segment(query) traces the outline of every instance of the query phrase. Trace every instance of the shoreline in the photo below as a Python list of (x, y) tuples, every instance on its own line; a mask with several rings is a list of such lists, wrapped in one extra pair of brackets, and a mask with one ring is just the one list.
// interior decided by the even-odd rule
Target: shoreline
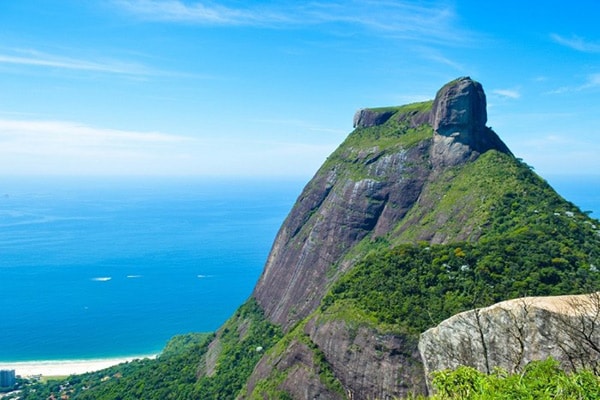
[(152, 354), (150, 355), (127, 356), (110, 358), (86, 359), (64, 360), (15, 361), (16, 362), (8, 362), (0, 361), (0, 370), (15, 370), (15, 374), (24, 378), (41, 375), (45, 377), (52, 376), (62, 376), (77, 375), (101, 370), (123, 363), (141, 359), (155, 359), (159, 354)]

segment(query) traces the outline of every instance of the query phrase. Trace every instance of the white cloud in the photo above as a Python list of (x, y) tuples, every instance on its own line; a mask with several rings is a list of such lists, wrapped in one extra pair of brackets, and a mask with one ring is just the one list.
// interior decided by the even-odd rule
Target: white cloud
[(178, 0), (113, 0), (113, 4), (121, 10), (148, 21), (189, 23), (203, 25), (267, 26), (274, 28), (286, 28), (318, 24), (339, 23), (362, 28), (384, 35), (393, 37), (450, 44), (463, 43), (468, 42), (469, 34), (454, 25), (457, 19), (454, 10), (447, 6), (445, 2), (433, 2), (426, 4), (419, 4), (409, 1), (369, 1), (363, 0), (296, 3), (292, 2), (285, 5), (274, 3), (264, 6), (257, 6), (250, 3), (239, 3), (246, 5), (237, 8), (220, 5), (206, 1), (185, 2)]
[(163, 176), (219, 175), (242, 176), (311, 176), (338, 143), (314, 145), (284, 141), (260, 141), (252, 139), (207, 137), (199, 138), (174, 135), (158, 132), (141, 132), (99, 128), (66, 121), (44, 121), (0, 119), (0, 175), (140, 175)]
[(219, 79), (217, 75), (161, 70), (136, 62), (113, 59), (91, 59), (75, 58), (63, 55), (53, 54), (32, 49), (13, 49), (0, 48), (0, 64), (21, 66), (72, 71), (77, 71), (98, 73), (116, 75), (120, 75), (124, 77), (136, 79), (144, 79), (152, 77), (162, 77), (189, 78), (206, 80)]
[(585, 82), (579, 85), (575, 86), (563, 86), (553, 90), (545, 93), (547, 94), (560, 94), (572, 92), (576, 92), (591, 89), (600, 87), (600, 73), (595, 73), (587, 75)]
[(581, 86), (581, 89), (586, 89), (600, 87), (600, 73), (594, 73), (596, 74), (591, 74), (587, 76), (587, 80), (586, 83)]
[(183, 22), (212, 25), (258, 25), (276, 22), (278, 23), (289, 22), (285, 16), (263, 9), (236, 9), (214, 4), (205, 4), (198, 2), (189, 4), (176, 0), (115, 0), (114, 4), (126, 11), (146, 20), (156, 21), (177, 22)]
[(4, 155), (0, 161), (0, 171), (5, 174), (103, 174), (123, 174), (129, 172), (140, 174), (146, 170), (157, 173), (160, 168), (168, 169), (166, 154), (191, 142), (189, 138), (150, 132), (149, 133), (97, 128), (71, 122), (57, 121), (40, 121), (0, 119), (0, 152)]
[(492, 93), (501, 97), (512, 99), (517, 99), (521, 97), (521, 95), (519, 91), (515, 89), (495, 89), (497, 90), (492, 90)]
[(574, 35), (570, 37), (566, 37), (556, 34), (551, 34), (550, 36), (553, 41), (559, 44), (567, 47), (577, 51), (591, 53), (596, 53), (600, 52), (600, 43), (596, 42), (591, 42), (584, 39), (578, 36)]
[(465, 72), (466, 70), (465, 66), (443, 55), (436, 49), (428, 47), (419, 47), (418, 51), (423, 57), (427, 59), (450, 67), (460, 72)]
[(371, 30), (396, 36), (427, 40), (434, 39), (446, 42), (455, 39), (457, 35), (462, 35), (454, 25), (456, 18), (454, 10), (441, 3), (418, 4), (414, 2), (402, 1), (366, 1), (338, 1), (314, 3), (304, 9), (302, 17), (308, 22), (316, 23), (335, 22), (343, 22), (367, 28)]
[(155, 73), (148, 68), (140, 64), (123, 62), (114, 60), (104, 61), (94, 61), (72, 58), (50, 54), (31, 49), (18, 49), (6, 52), (0, 53), (0, 64), (11, 64), (38, 67), (44, 67), (73, 70), (87, 71), (126, 75), (149, 75)]

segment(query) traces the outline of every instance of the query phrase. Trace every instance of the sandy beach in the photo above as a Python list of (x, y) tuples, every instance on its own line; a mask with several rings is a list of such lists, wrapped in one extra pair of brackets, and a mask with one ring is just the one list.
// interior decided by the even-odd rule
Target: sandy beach
[(38, 361), (16, 362), (4, 362), (0, 361), (0, 370), (15, 370), (16, 374), (25, 377), (37, 375), (48, 376), (63, 376), (96, 371), (103, 369), (122, 363), (131, 361), (136, 359), (151, 358), (155, 358), (157, 355), (147, 355), (145, 356), (137, 356), (117, 358), (96, 359), (82, 360), (58, 360)]

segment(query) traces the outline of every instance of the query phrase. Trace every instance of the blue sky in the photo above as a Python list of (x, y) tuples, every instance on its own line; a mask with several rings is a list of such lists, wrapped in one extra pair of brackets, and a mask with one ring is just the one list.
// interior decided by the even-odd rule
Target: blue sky
[(543, 7), (520, 1), (295, 1), (89, 0), (0, 1), (0, 175), (201, 175), (309, 178), (352, 129), (352, 116), (358, 108), (397, 105), (434, 98), (436, 91), (449, 80), (468, 75), (482, 83), (488, 98), (488, 122), (515, 153), (542, 174), (597, 174), (600, 170), (600, 34), (600, 2), (589, 0), (571, 2), (545, 1)]

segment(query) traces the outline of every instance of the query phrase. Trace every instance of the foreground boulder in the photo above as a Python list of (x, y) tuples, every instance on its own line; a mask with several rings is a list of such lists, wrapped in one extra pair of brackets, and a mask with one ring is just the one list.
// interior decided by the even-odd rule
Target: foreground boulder
[(600, 293), (584, 295), (541, 297), (527, 297), (505, 301), (485, 308), (476, 309), (457, 314), (423, 333), (420, 338), (419, 347), (426, 375), (430, 378), (431, 372), (455, 368), (461, 365), (470, 366), (488, 374), (498, 367), (512, 373), (521, 371), (523, 367), (533, 360), (543, 360), (551, 356), (560, 362), (562, 368), (566, 370), (578, 370), (584, 368), (597, 370), (600, 365)]

